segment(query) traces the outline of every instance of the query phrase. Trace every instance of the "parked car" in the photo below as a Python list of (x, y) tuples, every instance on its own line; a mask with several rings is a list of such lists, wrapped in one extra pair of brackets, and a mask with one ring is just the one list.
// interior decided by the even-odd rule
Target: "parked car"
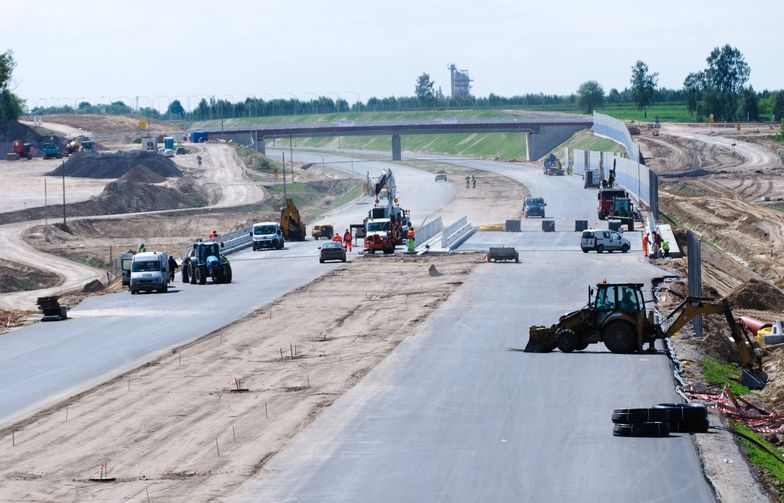
[(446, 171), (442, 169), (436, 171), (435, 176), (435, 181), (437, 182), (442, 180), (443, 181), (448, 181), (448, 177)]
[(616, 231), (605, 229), (589, 229), (582, 232), (581, 240), (581, 248), (584, 253), (595, 250), (599, 253), (606, 251), (610, 252), (619, 250), (625, 253), (629, 250), (631, 245), (629, 240), (624, 238), (622, 234)]
[(177, 148), (176, 146), (175, 153), (177, 155), (183, 155), (188, 153), (187, 149), (186, 148), (182, 146), (178, 146)]
[(545, 216), (545, 209), (546, 203), (542, 197), (535, 197), (527, 197), (524, 199), (523, 212), (524, 217), (527, 218), (530, 216), (541, 216), (543, 219)]
[(330, 241), (324, 243), (320, 248), (319, 262), (323, 263), (327, 260), (339, 260), (345, 263), (346, 259), (346, 252), (342, 244), (336, 241)]
[(165, 149), (163, 153), (164, 156), (167, 157), (174, 157), (175, 155), (174, 151), (171, 149)]

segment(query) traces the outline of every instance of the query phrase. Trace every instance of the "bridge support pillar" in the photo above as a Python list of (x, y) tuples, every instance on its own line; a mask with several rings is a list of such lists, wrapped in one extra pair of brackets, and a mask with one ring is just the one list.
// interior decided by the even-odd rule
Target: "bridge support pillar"
[(533, 132), (526, 134), (526, 139), (527, 161), (533, 161), (542, 158), (559, 145), (567, 140), (575, 133), (587, 127), (580, 125), (540, 125), (538, 133)]
[(257, 136), (255, 140), (256, 151), (261, 153), (262, 154), (266, 155), (266, 147), (265, 140), (263, 136)]
[(392, 134), (392, 160), (397, 161), (401, 160), (401, 139), (399, 134)]

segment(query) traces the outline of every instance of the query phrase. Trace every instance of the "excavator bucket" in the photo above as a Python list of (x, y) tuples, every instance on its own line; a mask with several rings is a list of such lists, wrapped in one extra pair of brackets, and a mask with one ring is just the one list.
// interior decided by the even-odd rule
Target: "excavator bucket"
[(553, 351), (556, 347), (555, 327), (534, 326), (529, 327), (529, 340), (523, 352), (543, 353)]

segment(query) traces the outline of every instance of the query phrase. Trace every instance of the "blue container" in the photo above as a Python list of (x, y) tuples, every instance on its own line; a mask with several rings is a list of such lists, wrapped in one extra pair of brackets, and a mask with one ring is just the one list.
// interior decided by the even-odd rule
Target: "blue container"
[(206, 142), (208, 139), (208, 132), (204, 131), (195, 131), (190, 133), (192, 143), (199, 143)]
[(163, 142), (164, 140), (164, 147), (167, 149), (174, 149), (174, 138), (172, 137), (164, 137)]

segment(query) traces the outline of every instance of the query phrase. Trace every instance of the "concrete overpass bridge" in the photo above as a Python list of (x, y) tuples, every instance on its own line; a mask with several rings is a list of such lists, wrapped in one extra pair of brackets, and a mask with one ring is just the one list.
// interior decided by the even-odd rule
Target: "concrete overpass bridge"
[(210, 137), (231, 140), (245, 145), (256, 144), (261, 152), (265, 152), (265, 140), (271, 138), (309, 137), (370, 136), (390, 135), (391, 139), (392, 160), (401, 160), (401, 136), (419, 134), (476, 133), (517, 132), (525, 135), (527, 160), (539, 159), (578, 131), (592, 127), (593, 121), (591, 116), (569, 114), (538, 112), (523, 112), (518, 115), (512, 115), (508, 118), (492, 119), (447, 119), (380, 121), (356, 121), (344, 120), (328, 123), (262, 125), (256, 126), (208, 128), (198, 130), (210, 132)]

